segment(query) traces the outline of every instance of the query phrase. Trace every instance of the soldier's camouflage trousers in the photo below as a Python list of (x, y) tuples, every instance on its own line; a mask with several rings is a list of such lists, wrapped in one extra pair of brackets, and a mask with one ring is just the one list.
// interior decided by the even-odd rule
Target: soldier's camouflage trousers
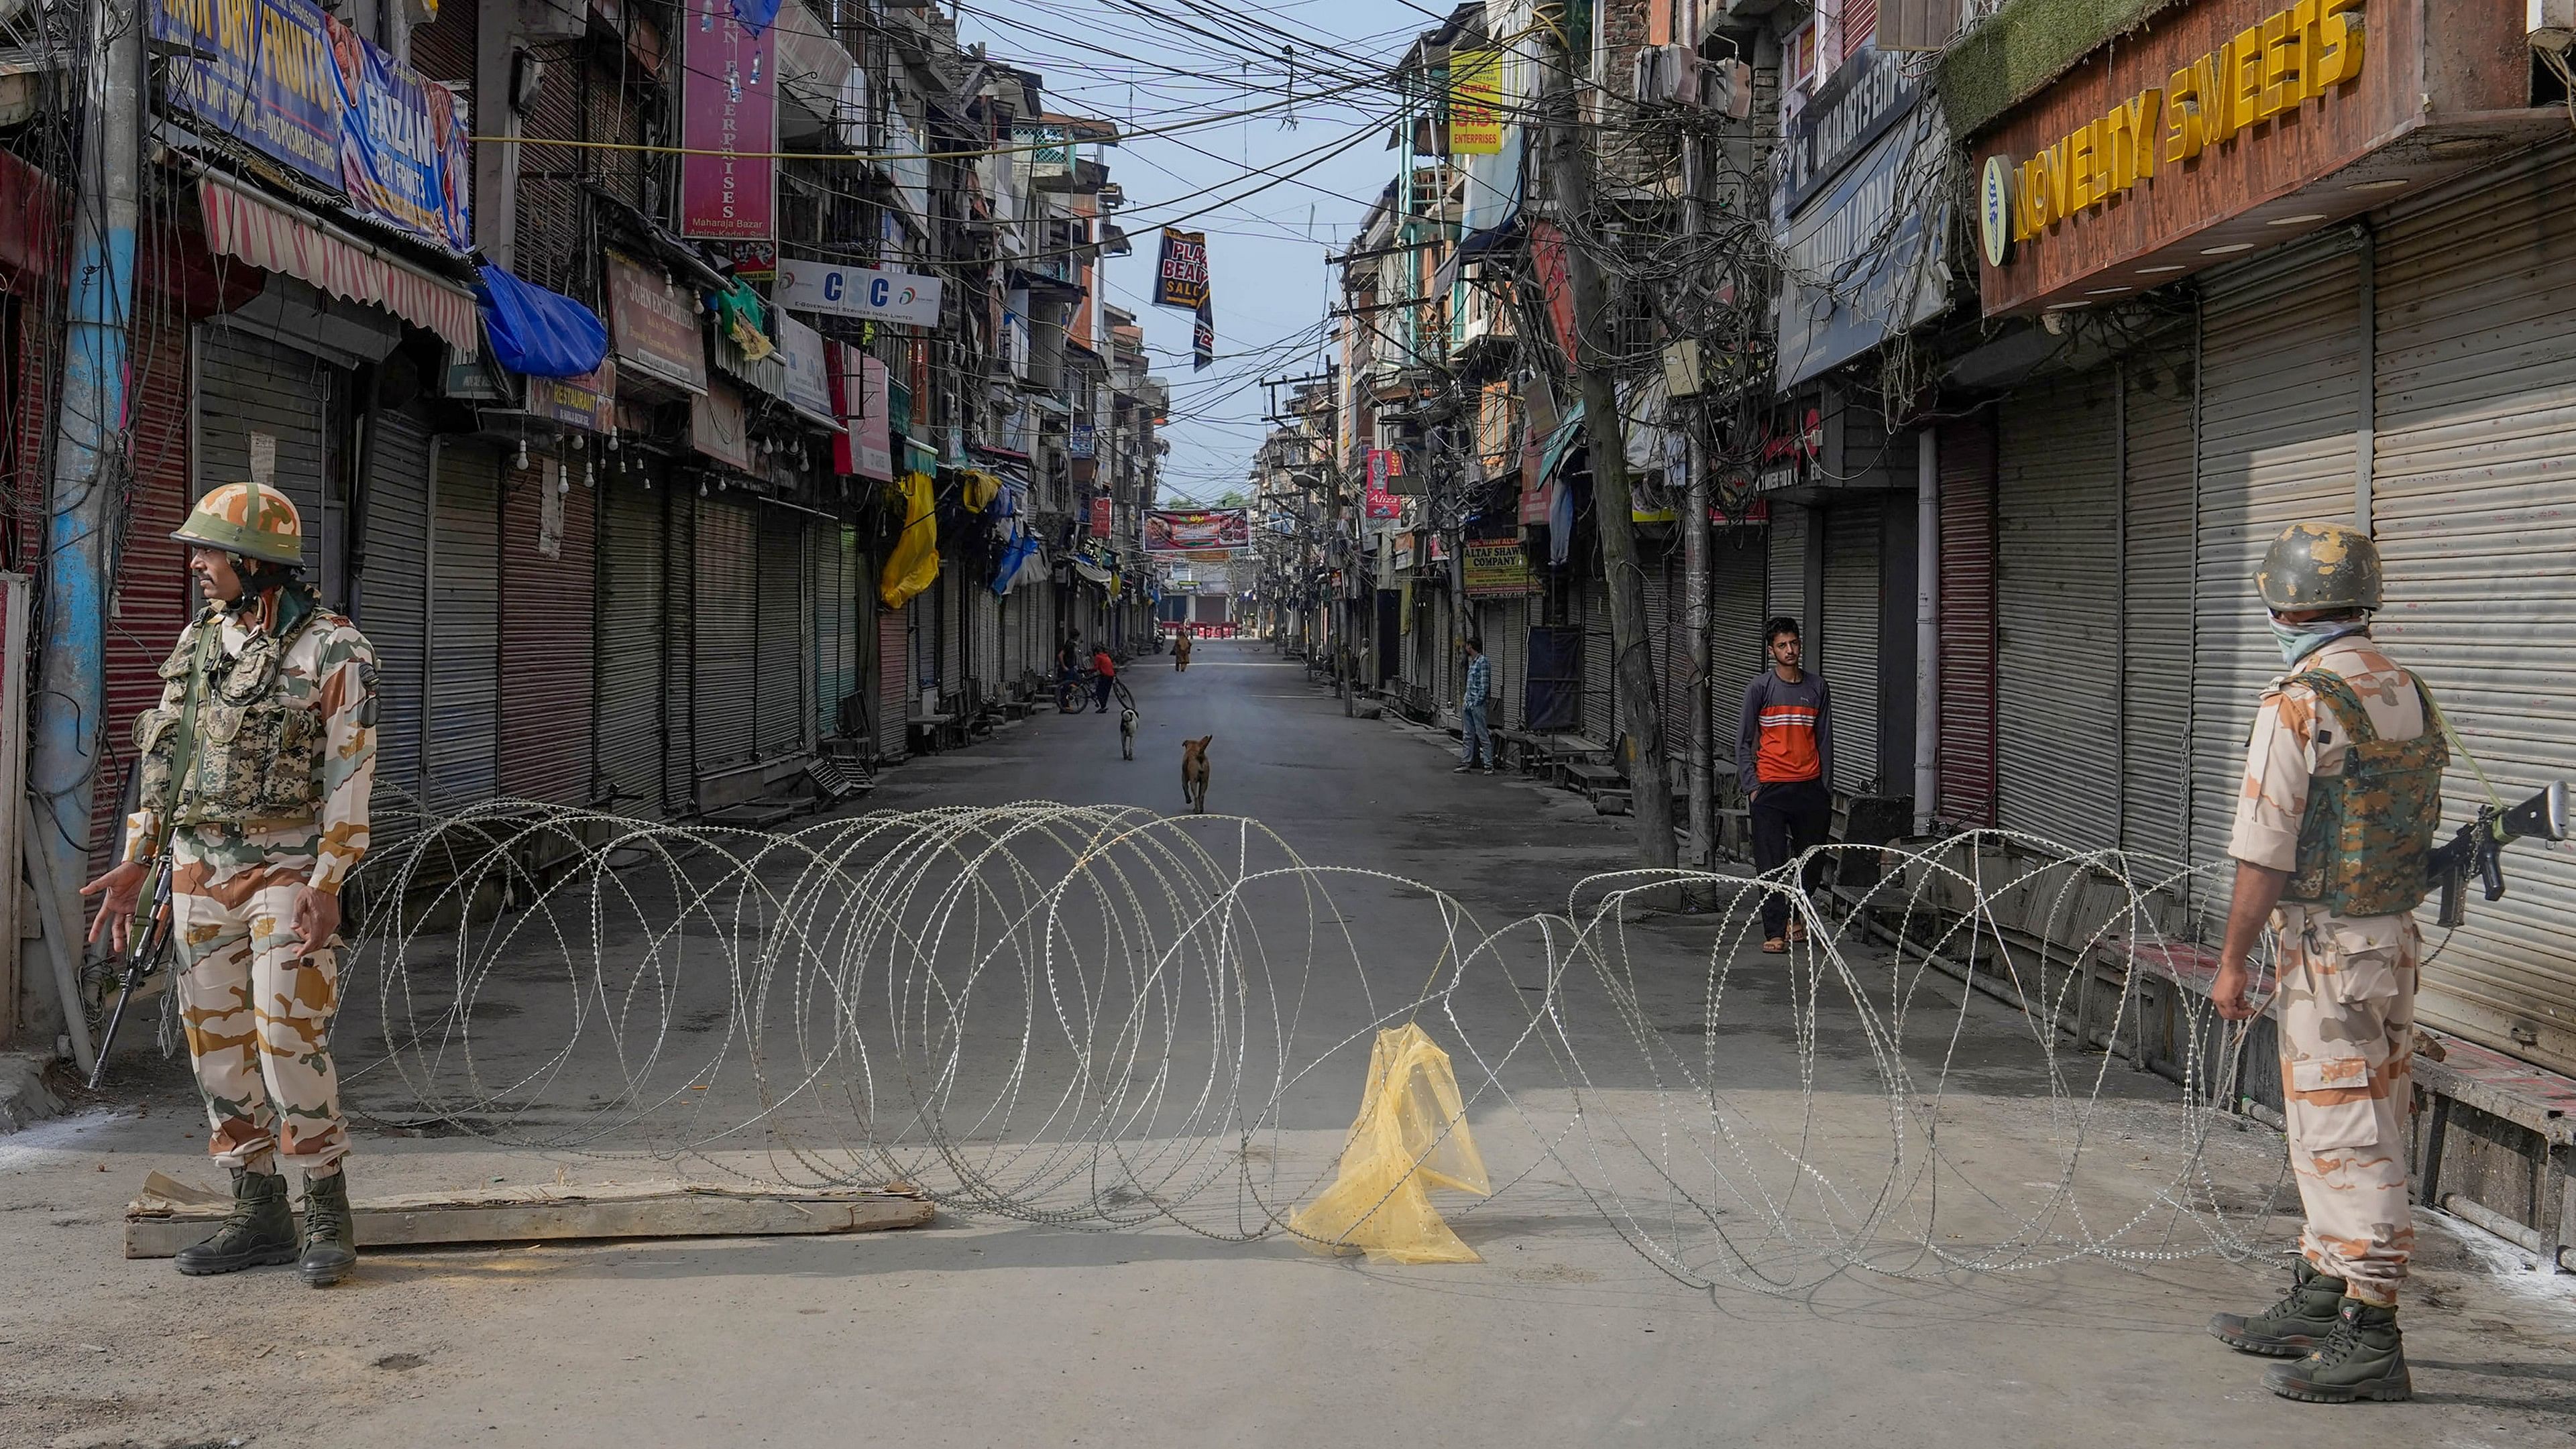
[(2306, 1216), (2301, 1249), (2314, 1269), (2346, 1280), (2350, 1295), (2381, 1306), (2394, 1305), (2413, 1247), (2404, 1113), (2410, 1109), (2414, 1006), (2421, 955), (2420, 933), (2409, 916), (2349, 918), (2287, 906), (2283, 911), (2277, 1021), (2289, 1152)]
[(206, 826), (181, 828), (174, 837), (173, 932), (179, 958), (178, 1007), (199, 1086), (209, 1106), (209, 1150), (220, 1165), (269, 1171), (277, 1154), (308, 1172), (330, 1170), (349, 1148), (329, 1038), (338, 1003), (339, 939), (311, 954), (303, 953), (292, 931), (292, 902), (313, 869), (319, 837), (315, 831), (251, 832)]

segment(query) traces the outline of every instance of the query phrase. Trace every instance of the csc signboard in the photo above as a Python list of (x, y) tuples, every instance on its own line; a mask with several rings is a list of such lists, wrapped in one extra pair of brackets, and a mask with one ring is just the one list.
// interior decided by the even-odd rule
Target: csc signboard
[(778, 259), (774, 302), (787, 309), (933, 328), (939, 323), (943, 285), (937, 277), (782, 255)]

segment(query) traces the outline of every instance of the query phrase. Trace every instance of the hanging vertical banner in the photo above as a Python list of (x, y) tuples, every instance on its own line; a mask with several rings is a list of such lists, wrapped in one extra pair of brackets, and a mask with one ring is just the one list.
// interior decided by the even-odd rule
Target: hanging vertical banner
[(833, 439), (835, 473), (893, 481), (888, 374), (883, 362), (847, 344), (834, 343), (830, 345), (835, 359), (831, 380), (833, 406), (845, 426)]
[(1214, 333), (1211, 301), (1204, 295), (1196, 311), (1193, 327), (1193, 370), (1203, 370), (1214, 362)]
[(1207, 248), (1204, 233), (1185, 233), (1166, 227), (1161, 234), (1161, 243), (1153, 301), (1155, 305), (1199, 312), (1208, 305), (1210, 288)]
[(372, 44), (335, 18), (327, 18), (340, 115), (338, 146), (340, 179), (354, 207), (433, 245), (462, 256), (473, 247), (469, 213), (468, 113), (459, 96)]
[(1498, 155), (1503, 148), (1503, 116), (1501, 90), (1503, 53), (1497, 48), (1459, 50), (1452, 55), (1449, 73), (1449, 150), (1452, 155)]
[(1108, 497), (1097, 497), (1090, 501), (1088, 533), (1093, 537), (1106, 538), (1112, 534), (1113, 502)]
[(728, 0), (690, 0), (683, 47), (681, 199), (680, 231), (685, 237), (733, 240), (765, 240), (773, 237), (777, 105), (774, 72), (775, 30), (751, 31), (741, 22)]

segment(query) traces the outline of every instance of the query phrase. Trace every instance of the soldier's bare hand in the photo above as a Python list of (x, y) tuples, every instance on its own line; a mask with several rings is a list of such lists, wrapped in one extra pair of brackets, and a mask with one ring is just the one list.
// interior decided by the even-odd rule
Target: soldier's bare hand
[(2248, 971), (2240, 961), (2222, 964), (2214, 979), (2211, 990), (2212, 1001), (2221, 1017), (2233, 1021), (2248, 1020), (2257, 1014), (2257, 1009), (2248, 997), (2250, 983)]
[(291, 911), (291, 928), (295, 933), (304, 952), (309, 953), (325, 948), (338, 930), (343, 916), (337, 896), (306, 885), (298, 889)]
[(131, 922), (139, 901), (140, 891), (148, 872), (144, 863), (128, 861), (117, 865), (80, 889), (81, 896), (102, 896), (87, 937), (93, 944), (105, 935), (110, 936), (114, 950), (127, 950)]

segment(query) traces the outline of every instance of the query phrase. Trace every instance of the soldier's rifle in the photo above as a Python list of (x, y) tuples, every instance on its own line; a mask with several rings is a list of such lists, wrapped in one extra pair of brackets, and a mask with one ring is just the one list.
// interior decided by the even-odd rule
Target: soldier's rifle
[(138, 893), (138, 907), (129, 927), (118, 996), (96, 1048), (89, 1086), (97, 1089), (105, 1072), (111, 1049), (130, 1001), (170, 944), (173, 864), (169, 839), (171, 832), (165, 831), (160, 847), (153, 856), (146, 879)]
[(2438, 924), (2446, 928), (2460, 926), (2465, 918), (2465, 886), (2472, 870), (2479, 876), (2485, 900), (2496, 901), (2507, 893), (2501, 863), (2502, 847), (2517, 839), (2535, 837), (2553, 842), (2566, 840), (2570, 833), (2568, 782), (2558, 780), (2516, 806), (2502, 807), (2492, 803), (2480, 805), (2476, 818), (2461, 827), (2451, 840), (2434, 849), (2428, 861), (2428, 876), (2439, 888)]

